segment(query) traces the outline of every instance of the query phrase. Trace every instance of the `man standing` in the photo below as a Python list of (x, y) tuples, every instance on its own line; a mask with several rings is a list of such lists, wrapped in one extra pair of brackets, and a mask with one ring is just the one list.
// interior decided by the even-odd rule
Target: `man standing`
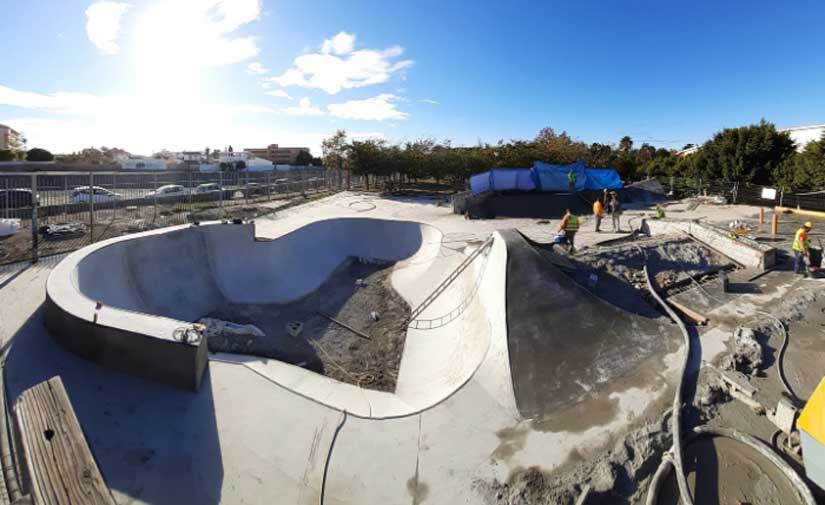
[(571, 168), (568, 173), (568, 180), (569, 192), (573, 193), (575, 192), (576, 182), (576, 176), (573, 170)]
[(571, 213), (570, 209), (568, 208), (561, 222), (558, 232), (563, 233), (566, 241), (569, 247), (568, 252), (572, 254), (574, 251), (574, 238), (578, 228), (578, 217)]
[(803, 226), (797, 230), (792, 246), (792, 249), (794, 253), (794, 270), (795, 274), (802, 274), (807, 278), (809, 275), (805, 259), (808, 256), (810, 240), (808, 235), (813, 226), (811, 222), (805, 222)]
[(621, 205), (618, 198), (617, 194), (615, 191), (611, 193), (611, 198), (609, 206), (609, 210), (611, 214), (613, 231), (616, 232), (621, 232), (620, 223), (620, 217), (622, 212)]
[(601, 201), (597, 199), (593, 205), (593, 212), (595, 220), (595, 231), (600, 233), (600, 226), (604, 210)]
[(604, 188), (603, 191), (601, 200), (602, 204), (605, 209), (609, 208), (609, 202), (610, 200), (607, 188)]

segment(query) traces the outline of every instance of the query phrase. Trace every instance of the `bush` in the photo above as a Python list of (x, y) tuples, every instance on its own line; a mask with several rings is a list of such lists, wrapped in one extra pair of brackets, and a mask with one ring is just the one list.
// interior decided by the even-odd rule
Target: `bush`
[(40, 161), (54, 161), (54, 156), (50, 152), (44, 149), (38, 148), (32, 148), (27, 152), (26, 161), (33, 161), (31, 162)]
[(17, 158), (14, 152), (10, 150), (0, 150), (0, 161), (13, 161)]

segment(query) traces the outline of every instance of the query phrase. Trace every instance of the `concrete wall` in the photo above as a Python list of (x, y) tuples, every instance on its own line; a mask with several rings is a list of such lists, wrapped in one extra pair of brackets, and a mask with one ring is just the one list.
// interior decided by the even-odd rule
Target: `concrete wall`
[(763, 270), (773, 267), (776, 261), (776, 252), (774, 248), (745, 237), (731, 238), (726, 230), (708, 224), (690, 221), (646, 219), (642, 225), (642, 231), (651, 235), (683, 232), (691, 236), (709, 247), (741, 264), (745, 267)]

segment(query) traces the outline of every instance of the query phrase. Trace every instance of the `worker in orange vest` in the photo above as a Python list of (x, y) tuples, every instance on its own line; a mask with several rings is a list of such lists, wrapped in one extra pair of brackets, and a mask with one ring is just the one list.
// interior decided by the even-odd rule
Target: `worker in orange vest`
[(598, 198), (593, 204), (593, 212), (595, 220), (595, 231), (600, 233), (600, 226), (604, 211), (604, 207)]

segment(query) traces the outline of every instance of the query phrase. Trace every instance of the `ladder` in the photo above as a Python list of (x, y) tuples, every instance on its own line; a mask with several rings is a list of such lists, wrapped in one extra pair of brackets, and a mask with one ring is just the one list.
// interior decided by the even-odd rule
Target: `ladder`
[(410, 316), (407, 320), (407, 325), (413, 321), (437, 299), (480, 254), (488, 247), (492, 244), (494, 239), (491, 234), (481, 245), (462, 261), (460, 265), (455, 269), (436, 287), (434, 291), (427, 296), (412, 312)]

